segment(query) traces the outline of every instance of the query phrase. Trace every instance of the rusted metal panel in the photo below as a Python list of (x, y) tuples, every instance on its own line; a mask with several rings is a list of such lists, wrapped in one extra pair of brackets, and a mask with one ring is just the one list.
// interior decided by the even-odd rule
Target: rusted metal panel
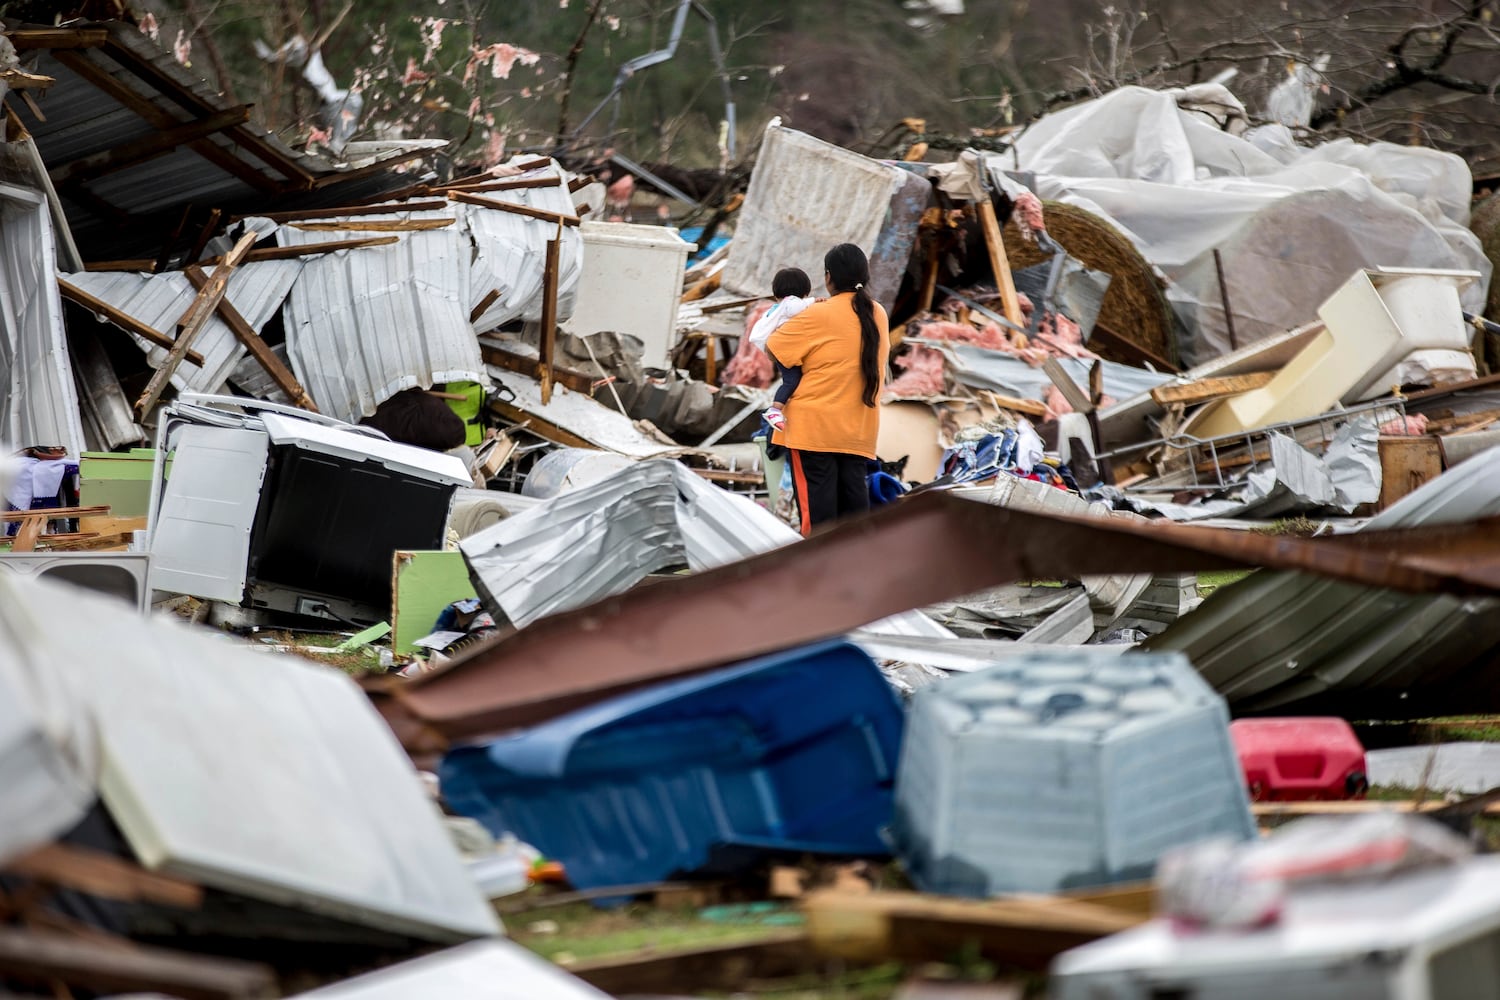
[(373, 682), (372, 694), (398, 735), (414, 754), (439, 750), (449, 743), (528, 725), (640, 685), (696, 673), (719, 665), (834, 636), (898, 612), (1014, 581), (1124, 572), (1181, 572), (1257, 566), (1298, 570), (1355, 583), (1415, 592), (1493, 593), (1500, 589), (1500, 518), (1455, 526), (1305, 539), (1151, 522), (1046, 516), (930, 492), (794, 545), (686, 578), (663, 582), (556, 616), (477, 648), (448, 668), (409, 682)]

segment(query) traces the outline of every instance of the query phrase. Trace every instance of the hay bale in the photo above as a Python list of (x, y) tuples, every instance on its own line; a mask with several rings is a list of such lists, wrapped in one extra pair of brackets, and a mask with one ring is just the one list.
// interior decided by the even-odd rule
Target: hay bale
[[(1112, 275), (1098, 318), (1099, 324), (1161, 358), (1178, 363), (1173, 316), (1152, 267), (1123, 234), (1095, 214), (1061, 202), (1045, 201), (1043, 205), (1048, 232), (1073, 256), (1092, 269)], [(1024, 240), (1013, 220), (1004, 227), (1003, 238), (1012, 269), (1017, 270), (1045, 262), (1049, 258), (1038, 247)]]

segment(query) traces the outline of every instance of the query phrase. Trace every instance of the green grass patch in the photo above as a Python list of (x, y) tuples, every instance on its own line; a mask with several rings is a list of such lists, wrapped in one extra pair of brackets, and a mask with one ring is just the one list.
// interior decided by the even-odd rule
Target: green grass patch
[[(597, 908), (585, 902), (554, 907), (540, 908), (504, 917), (508, 933), (516, 941), (541, 956), (561, 964), (619, 955), (648, 955), (653, 953), (748, 942), (780, 935), (796, 925), (766, 920), (772, 911), (719, 920), (705, 919), (699, 910), (688, 908), (662, 908), (642, 902), (609, 909)], [(794, 910), (780, 906), (773, 912), (782, 917), (798, 918)]]

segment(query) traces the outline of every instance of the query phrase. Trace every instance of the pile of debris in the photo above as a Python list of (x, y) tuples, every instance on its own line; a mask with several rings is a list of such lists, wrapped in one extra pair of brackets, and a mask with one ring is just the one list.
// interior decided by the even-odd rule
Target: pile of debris
[[(1462, 976), (1489, 952), (1491, 864), (1441, 828), (1374, 815), (1257, 838), (1257, 824), (1319, 809), (1363, 813), (1370, 783), (1423, 784), (1415, 806), (1456, 827), (1489, 809), (1491, 782), (1452, 765), (1471, 800), (1423, 802), (1434, 769), (1407, 750), (1368, 755), (1347, 720), (1500, 711), (1492, 672), (1500, 637), (1500, 379), (1485, 362), (1490, 261), (1468, 229), (1468, 170), (1434, 150), (1340, 142), (1304, 149), (1282, 125), (1257, 127), (1225, 88), (1123, 89), (1039, 120), (1003, 154), (965, 152), (950, 163), (876, 161), (771, 123), (728, 240), (704, 257), (673, 228), (600, 221), (605, 185), (536, 153), (466, 177), (440, 174), (426, 145), (336, 143), (344, 162), (290, 151), (123, 24), (6, 25), (0, 89), (13, 88), (0, 154), (0, 430), (6, 534), (0, 549), (0, 879), (0, 988), (212, 996), (579, 996), (662, 991), (662, 963), (575, 965), (576, 979), (503, 939), (497, 909), (559, 899), (610, 905), (686, 885), (799, 900), (798, 932), (754, 944), (768, 965), (987, 958), (1004, 970), (1052, 971), (1056, 995), (1229, 994), (1256, 950), (1272, 942), (1305, 958), (1277, 983), (1295, 992), (1342, 969), (1318, 929), (1346, 915), (1390, 914), (1400, 927), (1350, 926), (1347, 948), (1406, 956), (1360, 966), (1359, 992), (1401, 975)], [(776, 374), (749, 336), (781, 267), (820, 273), (823, 252), (840, 241), (866, 247), (894, 346), (871, 482), (878, 510), (804, 539), (791, 526), (792, 487), (759, 433)], [(920, 892), (875, 890), (848, 863), (885, 866)], [(666, 990), (718, 989), (682, 966)], [(1203, 599), (1203, 573), (1237, 574)]]

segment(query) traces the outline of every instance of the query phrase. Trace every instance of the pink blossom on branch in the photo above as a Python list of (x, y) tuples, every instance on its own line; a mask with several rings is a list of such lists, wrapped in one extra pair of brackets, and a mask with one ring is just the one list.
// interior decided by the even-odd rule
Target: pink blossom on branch
[(140, 31), (145, 34), (154, 42), (159, 41), (159, 26), (154, 14), (148, 12), (140, 18), (138, 26)]
[(192, 44), (184, 29), (178, 31), (173, 48), (174, 58), (183, 66), (190, 66), (190, 61)]
[(401, 83), (405, 86), (426, 81), (430, 79), (430, 75), (418, 68), (414, 58), (409, 58), (407, 64)]

